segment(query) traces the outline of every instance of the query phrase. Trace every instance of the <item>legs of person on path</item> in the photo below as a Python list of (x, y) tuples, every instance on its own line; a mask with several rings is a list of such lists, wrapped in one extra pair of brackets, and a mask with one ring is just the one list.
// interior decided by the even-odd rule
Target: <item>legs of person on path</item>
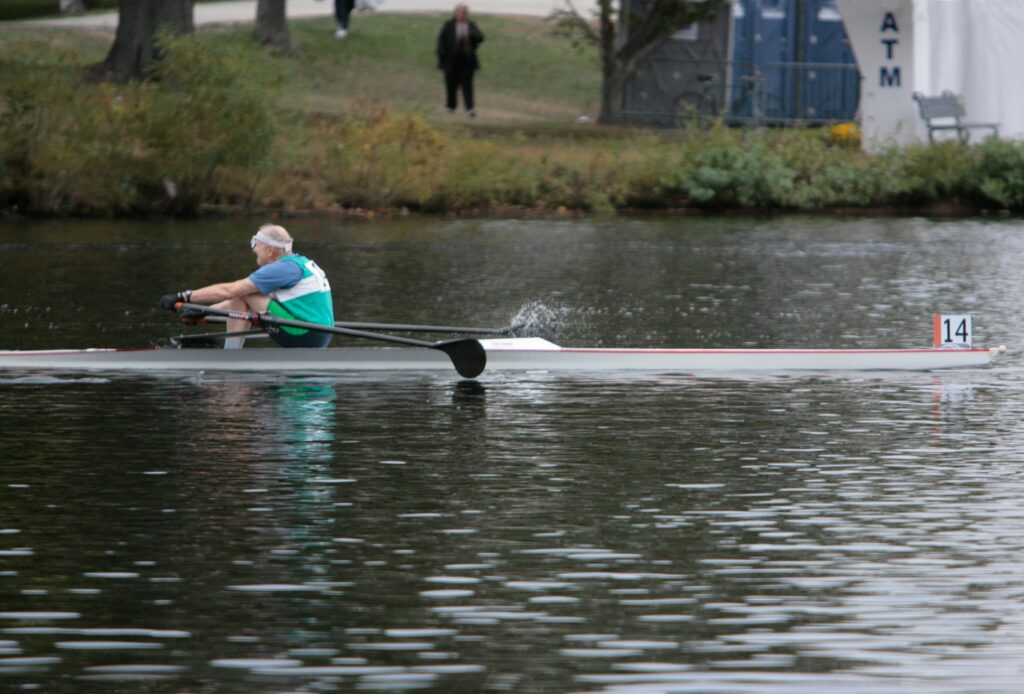
[(473, 83), (474, 70), (470, 67), (463, 67), (459, 76), (459, 81), (461, 86), (466, 112), (469, 117), (475, 117), (475, 113)]
[(454, 112), (457, 106), (457, 92), (460, 81), (460, 74), (457, 68), (444, 71), (446, 92), (446, 105), (449, 112)]
[(467, 115), (475, 118), (473, 80), (474, 70), (470, 66), (457, 63), (451, 69), (445, 73), (447, 96), (447, 106), (450, 112), (454, 112), (457, 106), (457, 92), (461, 90)]
[(336, 38), (345, 38), (348, 31), (350, 16), (354, 6), (354, 0), (334, 0), (335, 13), (337, 25), (337, 29), (335, 34)]

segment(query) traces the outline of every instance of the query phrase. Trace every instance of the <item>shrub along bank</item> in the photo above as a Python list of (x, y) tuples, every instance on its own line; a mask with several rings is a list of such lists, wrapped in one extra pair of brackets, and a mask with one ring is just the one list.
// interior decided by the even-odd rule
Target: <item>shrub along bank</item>
[(167, 58), (149, 81), (133, 85), (91, 84), (75, 50), (54, 51), (54, 46), (8, 43), (0, 56), (0, 207), (29, 214), (65, 215), (195, 214), (212, 209), (246, 212), (371, 210), (490, 213), (524, 209), (605, 212), (634, 208), (822, 210), (829, 208), (919, 208), (952, 204), (967, 209), (1024, 210), (1024, 148), (1015, 141), (988, 141), (971, 148), (952, 142), (865, 155), (823, 130), (760, 130), (717, 128), (705, 133), (605, 130), (591, 126), (524, 130), (486, 129), (434, 122), (418, 111), (396, 111), (371, 100), (328, 115), (290, 109), (274, 97), (288, 82), (287, 70), (247, 42), (202, 38), (166, 39)]

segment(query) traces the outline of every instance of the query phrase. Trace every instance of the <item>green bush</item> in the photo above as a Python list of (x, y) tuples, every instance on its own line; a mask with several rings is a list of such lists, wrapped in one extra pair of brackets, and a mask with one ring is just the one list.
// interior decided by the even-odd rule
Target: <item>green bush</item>
[(0, 187), (5, 202), (48, 213), (88, 213), (95, 210), (121, 210), (133, 205), (137, 192), (131, 183), (131, 165), (123, 139), (132, 104), (125, 104), (109, 85), (86, 86), (83, 72), (72, 54), (53, 55), (47, 63), (21, 64), (17, 73), (7, 70), (12, 63), (11, 54), (33, 48), (24, 44), (13, 44), (9, 53), (0, 57), (0, 70), (6, 76), (0, 88), (0, 109), (5, 114), (0, 120), (0, 157), (3, 183)]
[(962, 199), (966, 191), (967, 176), (971, 167), (971, 150), (956, 140), (927, 145), (912, 145), (889, 155), (899, 157), (901, 175), (898, 180), (893, 182), (893, 194), (899, 203), (909, 205), (923, 205), (938, 201), (954, 201)]
[(539, 193), (537, 166), (523, 157), (516, 157), (513, 153), (493, 142), (464, 137), (456, 139), (448, 149), (444, 164), (444, 175), (430, 207), (437, 210), (474, 210), (510, 206), (532, 206), (536, 204)]
[(163, 36), (160, 42), (166, 57), (156, 64), (151, 81), (141, 86), (144, 113), (140, 123), (142, 142), (150, 176), (158, 176), (165, 193), (172, 186), (175, 192), (168, 196), (168, 206), (191, 211), (204, 202), (222, 202), (218, 177), (227, 169), (236, 168), (247, 170), (255, 182), (269, 171), (275, 132), (275, 109), (272, 99), (276, 75), (255, 69), (250, 63), (251, 57), (245, 47), (232, 42), (199, 41), (194, 38)]
[(449, 145), (448, 138), (415, 113), (394, 114), (375, 104), (361, 104), (358, 108), (323, 127), (316, 137), (327, 142), (326, 150), (314, 160), (314, 167), (337, 203), (346, 207), (366, 208), (407, 207), (420, 208), (427, 206), (435, 193), (444, 155)]
[(273, 106), (267, 102), (266, 88), (231, 45), (200, 45), (192, 38), (165, 39), (165, 57), (150, 80), (129, 85), (95, 84), (86, 79), (87, 72), (70, 53), (47, 56), (47, 62), (27, 63), (17, 55), (39, 48), (14, 42), (0, 57), (0, 193), (0, 201), (46, 214), (113, 214), (148, 211), (194, 212), (202, 203), (219, 202), (219, 173), (232, 168), (242, 168), (258, 179), (260, 167), (268, 162), (274, 137)]
[(695, 206), (707, 208), (786, 208), (794, 206), (797, 171), (777, 152), (772, 149), (765, 138), (754, 132), (742, 137), (714, 137), (707, 144), (691, 145), (688, 160), (681, 169), (669, 175), (663, 183), (666, 190), (681, 192)]
[(977, 148), (974, 165), (968, 174), (971, 184), (971, 196), (974, 202), (982, 207), (999, 208), (1018, 211), (1024, 209), (1024, 150), (1021, 143), (1016, 141), (988, 139)]

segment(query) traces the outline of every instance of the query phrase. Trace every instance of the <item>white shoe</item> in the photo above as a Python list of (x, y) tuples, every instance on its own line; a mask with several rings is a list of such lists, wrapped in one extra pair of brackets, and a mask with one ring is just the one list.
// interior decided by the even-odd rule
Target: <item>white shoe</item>
[(346, 38), (348, 33), (346, 29), (342, 28), (338, 28), (335, 33), (335, 38), (342, 39)]

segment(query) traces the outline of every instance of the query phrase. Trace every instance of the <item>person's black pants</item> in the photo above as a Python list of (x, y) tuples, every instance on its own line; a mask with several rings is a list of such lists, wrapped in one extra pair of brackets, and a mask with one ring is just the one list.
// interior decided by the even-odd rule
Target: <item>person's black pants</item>
[(447, 107), (453, 111), (457, 106), (457, 92), (461, 88), (466, 111), (472, 111), (474, 107), (473, 81), (474, 71), (471, 66), (455, 64), (450, 70), (445, 72)]
[(347, 30), (349, 23), (349, 18), (354, 6), (354, 0), (335, 0), (335, 14), (337, 23), (339, 27)]

